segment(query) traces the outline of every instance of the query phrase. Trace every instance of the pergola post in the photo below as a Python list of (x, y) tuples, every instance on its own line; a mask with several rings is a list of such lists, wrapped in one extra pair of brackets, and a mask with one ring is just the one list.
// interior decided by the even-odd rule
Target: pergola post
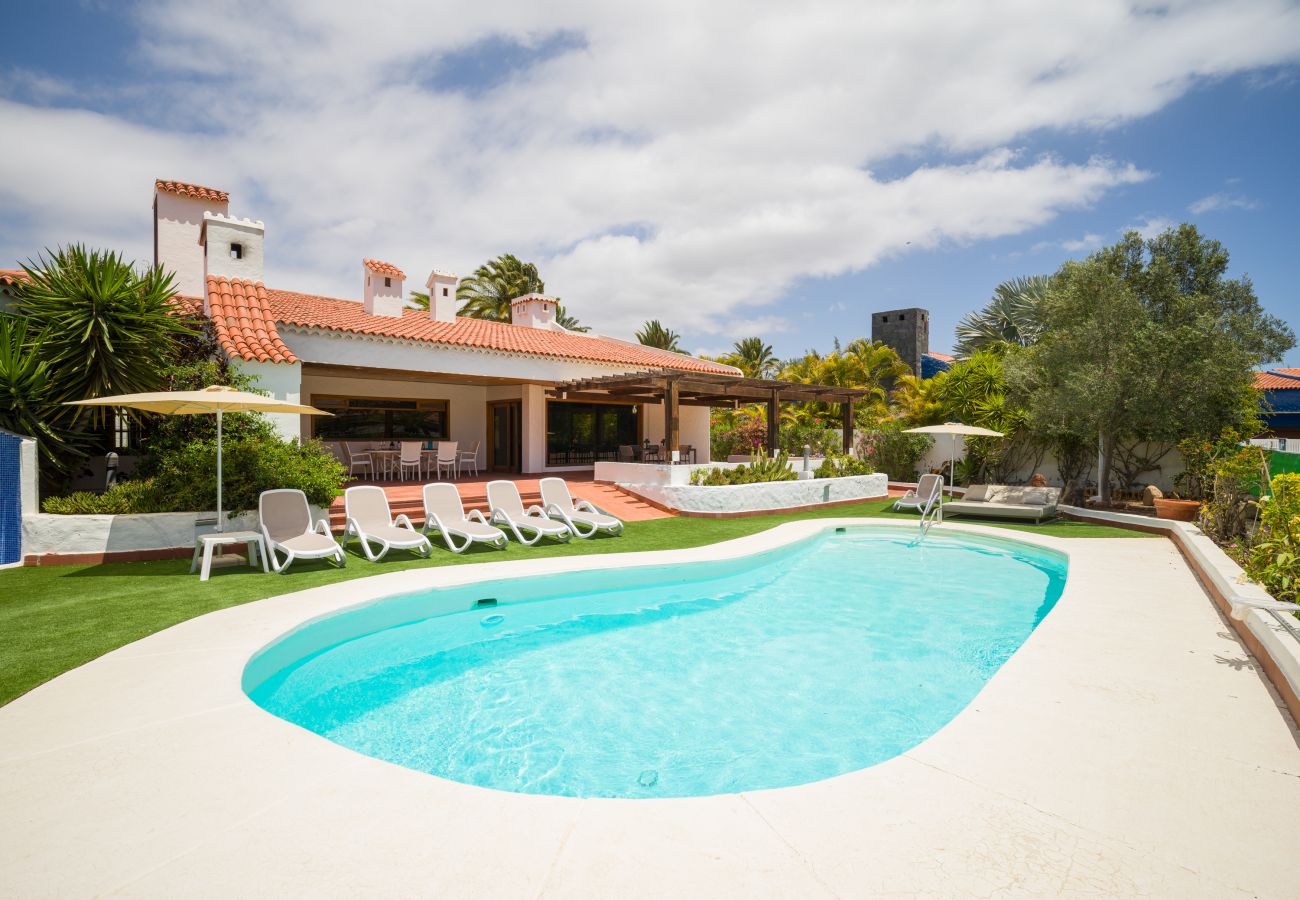
[(767, 404), (767, 448), (769, 455), (775, 455), (779, 448), (779, 413), (780, 393), (774, 389), (770, 394)]
[(844, 400), (841, 405), (843, 436), (843, 452), (847, 455), (852, 451), (854, 434), (854, 401), (850, 398)]
[(663, 403), (665, 416), (665, 462), (671, 461), (673, 452), (680, 449), (680, 427), (678, 389), (675, 379), (670, 378), (666, 380)]

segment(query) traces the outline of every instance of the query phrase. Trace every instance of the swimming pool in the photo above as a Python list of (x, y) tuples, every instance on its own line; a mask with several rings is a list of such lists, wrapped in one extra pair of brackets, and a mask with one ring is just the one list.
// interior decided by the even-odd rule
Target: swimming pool
[[(934, 532), (920, 545), (914, 529), (841, 529), (752, 557), (673, 567), (641, 567), (497, 581), (389, 598), (309, 624), (255, 656), (245, 675), (245, 688), (257, 705), (357, 752), (469, 784), (517, 792), (586, 797), (662, 798), (704, 795), (802, 784), (870, 766), (898, 755), (930, 736), (960, 712), (1051, 609), (1063, 589), (1067, 563), (1059, 553), (1013, 541)], [(431, 616), (433, 608), (463, 610)]]

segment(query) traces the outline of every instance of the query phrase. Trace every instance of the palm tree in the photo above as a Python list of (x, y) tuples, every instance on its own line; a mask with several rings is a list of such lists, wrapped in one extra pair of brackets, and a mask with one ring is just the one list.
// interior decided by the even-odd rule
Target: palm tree
[(422, 309), (427, 311), (429, 308), (430, 299), (427, 293), (411, 290), (408, 295), (407, 301), (412, 307)]
[(746, 376), (756, 378), (768, 377), (777, 366), (778, 360), (770, 344), (765, 344), (760, 337), (747, 337), (735, 343), (733, 353), (729, 355), (728, 362), (742, 370)]
[(586, 332), (590, 331), (590, 326), (581, 325), (579, 321), (573, 316), (567, 313), (561, 305), (557, 303), (556, 308), (556, 323), (567, 330), (578, 332)]
[(511, 254), (505, 254), (483, 264), (469, 277), (462, 280), (457, 288), (457, 300), (462, 303), (459, 314), (463, 316), (506, 322), (511, 321), (511, 300), (530, 293), (544, 293), (545, 287), (535, 264), (523, 262)]
[(956, 327), (957, 339), (956, 350), (959, 356), (968, 357), (982, 349), (1004, 349), (1008, 346), (1028, 346), (1037, 342), (1042, 332), (1042, 306), (1051, 281), (1047, 276), (1031, 276), (1011, 279), (998, 285), (993, 296), (983, 309), (966, 315)]
[(678, 344), (681, 336), (677, 333), (663, 326), (658, 319), (647, 321), (640, 330), (635, 333), (637, 340), (643, 345), (657, 348), (674, 352), (682, 352)]

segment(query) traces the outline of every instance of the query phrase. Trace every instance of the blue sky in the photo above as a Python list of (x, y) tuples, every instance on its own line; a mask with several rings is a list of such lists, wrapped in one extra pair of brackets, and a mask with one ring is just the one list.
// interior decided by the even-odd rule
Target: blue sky
[(8, 9), (11, 42), (0, 68), (0, 105), (12, 137), (0, 165), (0, 266), (61, 242), (85, 240), (147, 257), (152, 178), (187, 180), (231, 190), (233, 212), (267, 221), (267, 283), (286, 288), (357, 297), (361, 256), (388, 258), (409, 272), (415, 288), (433, 266), (467, 273), (489, 256), (510, 251), (535, 260), (571, 312), (604, 332), (624, 337), (652, 316), (684, 333), (686, 347), (716, 353), (751, 332), (762, 334), (784, 356), (868, 333), (871, 310), (916, 305), (932, 310), (932, 349), (948, 350), (954, 324), (1007, 277), (1047, 272), (1133, 229), (1192, 221), (1231, 251), (1234, 274), (1249, 273), (1266, 308), (1300, 330), (1299, 182), (1294, 165), (1300, 121), (1300, 11), (1284, 0), (1170, 3), (1157, 14), (1117, 2), (968, 5), (812, 2), (790, 9), (745, 3), (555, 4), (371, 3), (362, 17), (349, 2), (231, 2), (206, 6), (170, 0), (115, 4), (62, 1)]

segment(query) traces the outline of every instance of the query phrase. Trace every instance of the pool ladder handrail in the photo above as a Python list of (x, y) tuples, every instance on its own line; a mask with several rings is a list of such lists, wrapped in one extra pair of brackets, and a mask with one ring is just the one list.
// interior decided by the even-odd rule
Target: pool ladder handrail
[(942, 523), (942, 513), (944, 484), (942, 475), (940, 477), (937, 489), (923, 508), (919, 526), (922, 541), (929, 529), (935, 522)]

